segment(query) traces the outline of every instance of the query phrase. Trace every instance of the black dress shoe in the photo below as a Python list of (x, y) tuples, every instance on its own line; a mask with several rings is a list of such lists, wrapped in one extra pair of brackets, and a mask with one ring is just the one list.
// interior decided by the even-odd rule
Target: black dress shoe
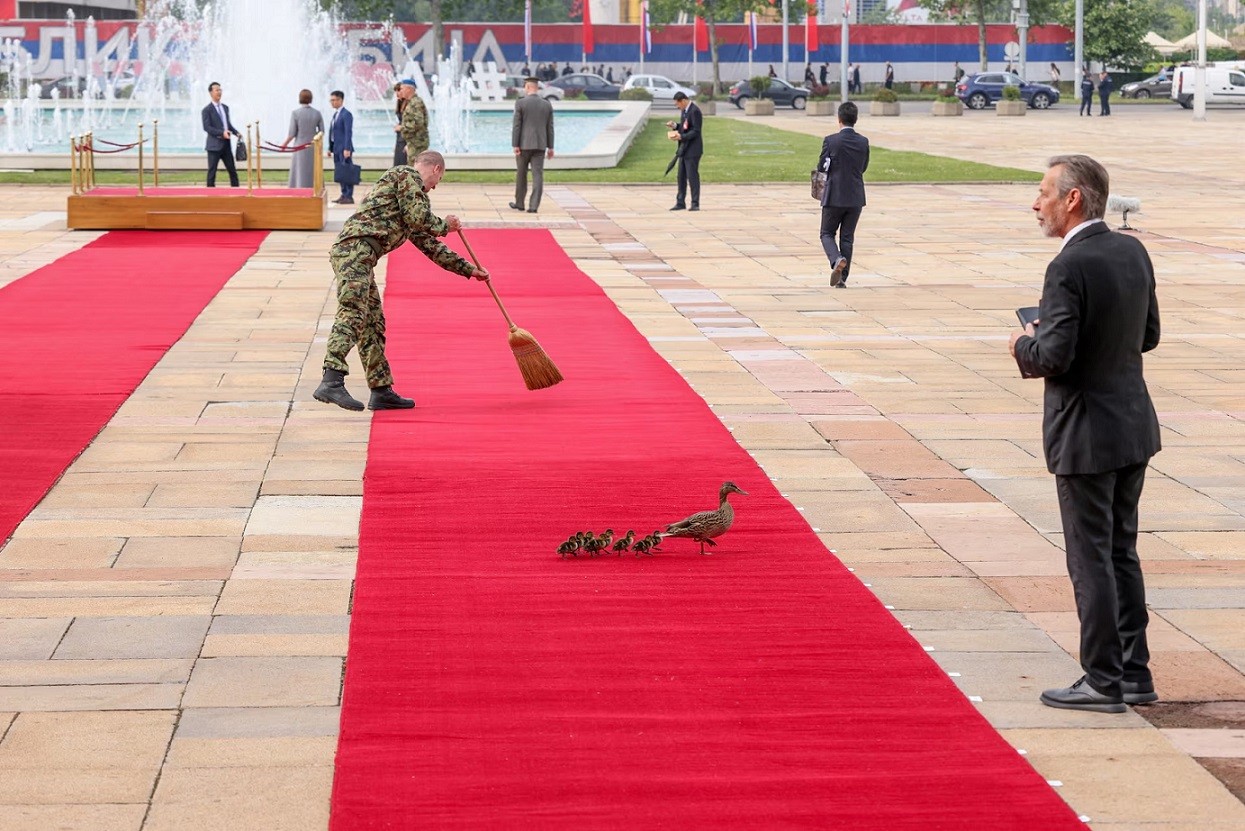
[(1120, 713), (1128, 711), (1121, 695), (1108, 695), (1093, 688), (1084, 676), (1068, 688), (1045, 690), (1040, 697), (1041, 702), (1050, 707), (1108, 713)]
[(686, 206), (682, 204), (677, 204), (668, 210), (677, 211), (686, 210)]
[(697, 204), (693, 204), (689, 209), (689, 211), (699, 211), (700, 209), (698, 205)]
[(337, 200), (338, 204), (348, 205), (355, 204), (354, 198), (344, 198)]
[(535, 214), (539, 211), (535, 208), (528, 208), (526, 212)]
[(1156, 702), (1159, 698), (1151, 681), (1121, 681), (1122, 700), (1127, 704), (1144, 704)]
[(524, 207), (516, 202), (509, 202), (508, 204), (510, 208), (519, 211), (523, 211)]
[(344, 386), (345, 373), (336, 370), (326, 369), (321, 383), (313, 393), (313, 398), (318, 401), (335, 404), (345, 409), (353, 411), (361, 411), (365, 408), (362, 403), (351, 396)]
[(372, 410), (409, 409), (416, 407), (413, 399), (405, 398), (394, 392), (391, 386), (387, 386), (372, 389), (368, 407)]

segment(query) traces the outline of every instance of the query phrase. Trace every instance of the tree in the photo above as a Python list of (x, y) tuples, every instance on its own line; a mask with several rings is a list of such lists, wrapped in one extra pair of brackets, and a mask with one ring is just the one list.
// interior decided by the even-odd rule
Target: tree
[[(918, 4), (929, 11), (932, 18), (963, 24), (977, 25), (980, 65), (982, 71), (988, 70), (987, 23), (1005, 23), (1011, 20), (1012, 8), (1010, 0), (917, 0)], [(1031, 26), (1040, 26), (1056, 18), (1059, 11), (1059, 0), (1028, 0), (1027, 7)]]
[(649, 9), (652, 22), (659, 27), (671, 23), (681, 14), (701, 17), (705, 20), (711, 56), (713, 82), (715, 91), (721, 91), (720, 67), (717, 47), (716, 26), (718, 22), (739, 21), (746, 12), (756, 12), (772, 8), (767, 0), (650, 0)]
[[(1153, 48), (1143, 40), (1160, 16), (1153, 0), (1086, 0), (1084, 7), (1084, 32), (1083, 51), (1086, 60), (1099, 62), (1105, 66), (1127, 67), (1140, 66), (1155, 58), (1156, 54)], [(1075, 6), (1069, 1), (1063, 9), (1063, 22), (1070, 26), (1074, 25)]]

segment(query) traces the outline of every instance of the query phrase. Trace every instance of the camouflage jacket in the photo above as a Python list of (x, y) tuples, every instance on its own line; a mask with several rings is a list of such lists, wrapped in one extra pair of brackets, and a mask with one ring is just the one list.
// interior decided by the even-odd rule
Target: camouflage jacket
[(448, 233), (446, 222), (434, 214), (418, 171), (411, 166), (398, 166), (387, 171), (345, 224), (333, 246), (339, 246), (354, 241), (370, 241), (378, 256), (394, 250), (408, 239), (430, 259), (444, 269), (469, 277), (474, 270), (474, 265), (451, 250), (437, 238)]
[[(416, 154), (429, 148), (428, 112), (422, 100), (416, 93), (407, 103), (403, 111), (401, 123), (401, 136), (404, 142)], [(409, 160), (412, 164), (416, 160), (412, 154)]]

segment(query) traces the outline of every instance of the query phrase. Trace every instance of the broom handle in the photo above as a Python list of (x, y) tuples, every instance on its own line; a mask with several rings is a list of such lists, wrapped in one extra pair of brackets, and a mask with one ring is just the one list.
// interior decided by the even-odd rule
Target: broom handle
[[(493, 297), (511, 329), (517, 328), (507, 312), (499, 296), (492, 285), (491, 280), (485, 282)], [(458, 231), (460, 238), (465, 246), (474, 265), (478, 268), (482, 268), (470, 244), (466, 238), (461, 228)]]

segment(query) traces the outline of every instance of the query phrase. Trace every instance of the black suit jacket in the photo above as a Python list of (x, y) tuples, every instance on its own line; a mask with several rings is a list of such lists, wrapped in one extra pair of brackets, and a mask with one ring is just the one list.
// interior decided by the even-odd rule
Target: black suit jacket
[(687, 106), (682, 112), (675, 129), (680, 133), (679, 141), (678, 154), (688, 158), (699, 157), (703, 156), (703, 140), (702, 136), (703, 116), (702, 112), (694, 102), (689, 101)]
[(227, 105), (221, 104), (225, 114), (225, 123), (222, 122), (214, 104), (210, 103), (201, 111), (203, 129), (206, 134), (205, 150), (212, 151), (220, 151), (229, 150), (230, 142), (222, 136), (226, 129), (235, 136), (241, 136), (236, 128), (232, 125)]
[(822, 207), (863, 207), (866, 203), (863, 176), (869, 165), (869, 140), (856, 132), (854, 128), (844, 127), (838, 132), (825, 137), (817, 168), (828, 172), (829, 178), (821, 201)]
[(1101, 221), (1078, 232), (1046, 269), (1036, 337), (1020, 337), (1015, 346), (1017, 364), (1025, 377), (1045, 377), (1043, 437), (1048, 469), (1056, 475), (1102, 473), (1145, 461), (1161, 449), (1158, 420), (1143, 377), (1143, 353), (1156, 347), (1161, 334), (1153, 268), (1144, 246), (1135, 238), (1112, 231)]

